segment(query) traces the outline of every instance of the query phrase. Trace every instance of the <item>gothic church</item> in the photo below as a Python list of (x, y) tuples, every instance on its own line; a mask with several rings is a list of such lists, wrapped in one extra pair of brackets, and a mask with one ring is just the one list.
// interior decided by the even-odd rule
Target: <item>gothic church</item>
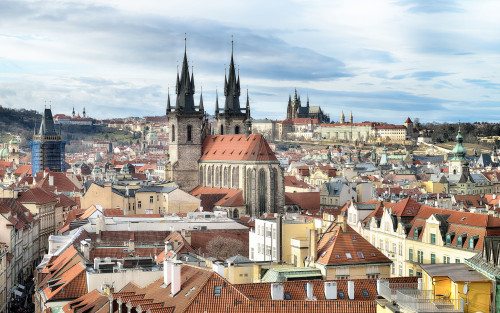
[(225, 104), (223, 109), (219, 109), (218, 98), (216, 98), (215, 113), (217, 124), (216, 135), (209, 135), (211, 132), (204, 109), (202, 94), (197, 106), (194, 101), (195, 87), (193, 74), (189, 74), (186, 47), (181, 72), (177, 74), (175, 108), (171, 107), (169, 94), (167, 101), (167, 113), (170, 129), (168, 162), (166, 168), (166, 179), (174, 181), (183, 189), (202, 199), (202, 206), (205, 202), (204, 210), (218, 209), (227, 211), (228, 215), (235, 218), (245, 215), (258, 216), (264, 213), (281, 212), (284, 206), (284, 183), (283, 172), (275, 155), (262, 135), (258, 134), (251, 134), (251, 123), (249, 97), (247, 93), (245, 110), (240, 107), (240, 78), (236, 74), (232, 50), (229, 72), (224, 81)]

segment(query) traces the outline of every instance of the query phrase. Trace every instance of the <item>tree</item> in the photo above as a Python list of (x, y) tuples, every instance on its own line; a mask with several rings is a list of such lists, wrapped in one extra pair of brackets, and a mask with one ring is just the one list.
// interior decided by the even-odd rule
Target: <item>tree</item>
[(210, 257), (214, 257), (220, 259), (226, 259), (235, 255), (240, 254), (245, 254), (245, 244), (241, 241), (237, 239), (233, 238), (228, 238), (221, 236), (216, 236), (208, 242), (207, 247), (207, 252)]

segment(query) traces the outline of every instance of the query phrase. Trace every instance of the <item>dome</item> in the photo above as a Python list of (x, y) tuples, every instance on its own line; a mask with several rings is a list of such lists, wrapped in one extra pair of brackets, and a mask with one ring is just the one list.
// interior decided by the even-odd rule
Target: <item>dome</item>
[(0, 150), (0, 158), (4, 158), (9, 156), (9, 152), (8, 148), (4, 148)]

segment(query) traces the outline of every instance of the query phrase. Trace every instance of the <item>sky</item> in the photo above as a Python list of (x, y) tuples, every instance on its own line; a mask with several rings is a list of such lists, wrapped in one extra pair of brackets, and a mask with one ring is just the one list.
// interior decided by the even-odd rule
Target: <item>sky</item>
[(0, 0), (0, 105), (5, 107), (32, 109), (41, 112), (46, 104), (51, 105), (53, 113), (71, 114), (73, 106), (80, 114), (84, 106), (88, 115), (96, 119), (159, 115), (165, 114), (167, 93), (174, 99), (176, 73), (184, 55), (185, 36), (189, 65), (194, 71), (197, 102), (202, 91), (205, 110), (214, 114), (216, 89), (223, 104), (224, 72), (230, 61), (232, 40), (234, 40), (234, 60), (240, 71), (242, 96), (248, 88), (253, 118), (285, 119), (289, 95), (297, 89), (304, 105), (308, 96), (311, 106), (319, 105), (335, 121), (339, 121), (342, 110), (347, 116), (352, 110), (355, 122), (372, 121), (402, 124), (408, 116), (421, 122), (500, 122), (500, 1), (404, 0), (313, 0), (171, 1), (127, 0), (45, 1)]

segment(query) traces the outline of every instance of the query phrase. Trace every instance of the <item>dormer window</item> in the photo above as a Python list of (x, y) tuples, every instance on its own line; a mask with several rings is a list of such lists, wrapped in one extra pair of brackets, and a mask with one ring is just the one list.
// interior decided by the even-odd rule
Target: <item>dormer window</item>
[(469, 239), (469, 249), (474, 249), (476, 244), (477, 244), (479, 237), (478, 235), (474, 235), (476, 236), (471, 236)]

